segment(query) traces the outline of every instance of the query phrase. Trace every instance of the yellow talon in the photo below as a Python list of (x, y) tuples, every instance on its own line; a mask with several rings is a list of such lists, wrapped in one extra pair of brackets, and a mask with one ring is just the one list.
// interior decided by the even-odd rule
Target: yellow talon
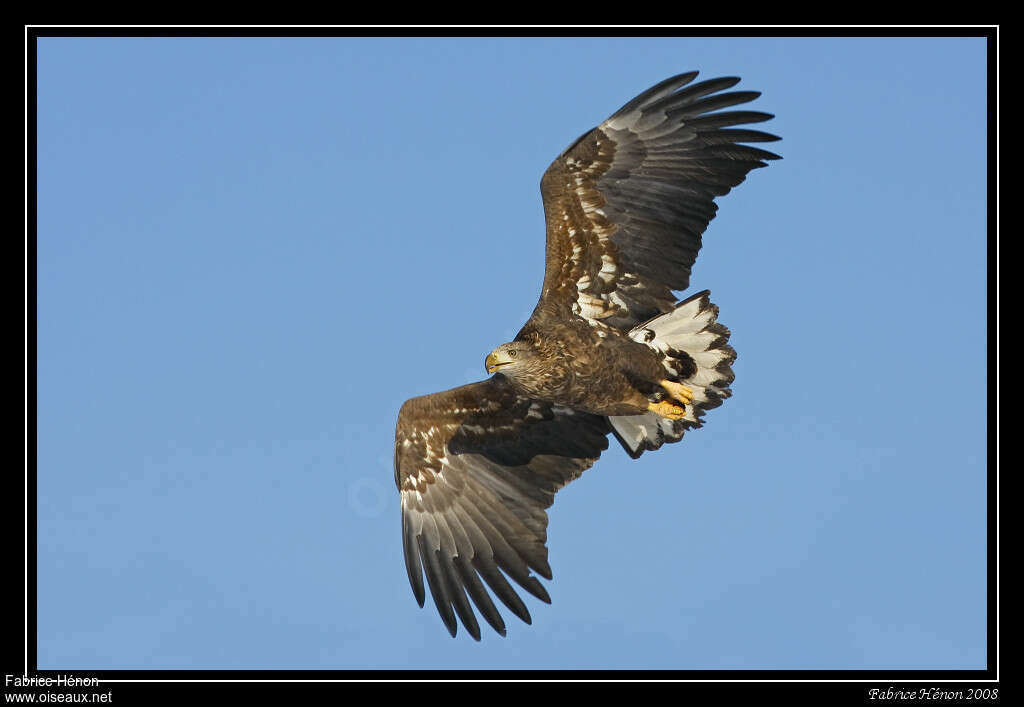
[(670, 393), (672, 397), (685, 405), (691, 405), (694, 398), (692, 390), (678, 383), (667, 380), (663, 380), (658, 383)]
[(663, 417), (674, 420), (682, 419), (685, 415), (686, 409), (683, 407), (667, 401), (662, 401), (648, 404), (648, 409)]

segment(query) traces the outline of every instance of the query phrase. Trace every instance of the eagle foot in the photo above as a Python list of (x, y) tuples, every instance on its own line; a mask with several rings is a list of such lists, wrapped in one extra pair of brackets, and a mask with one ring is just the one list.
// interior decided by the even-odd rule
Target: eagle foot
[(682, 419), (685, 415), (685, 407), (666, 401), (651, 403), (648, 405), (648, 409), (663, 417), (674, 420)]
[(658, 383), (669, 392), (673, 398), (686, 405), (692, 404), (694, 397), (691, 389), (680, 384), (667, 380), (663, 380)]

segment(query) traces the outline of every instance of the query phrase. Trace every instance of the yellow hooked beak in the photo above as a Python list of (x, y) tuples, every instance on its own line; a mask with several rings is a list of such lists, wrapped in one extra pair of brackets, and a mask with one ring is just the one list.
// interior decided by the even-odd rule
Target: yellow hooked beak
[(512, 363), (511, 359), (505, 355), (496, 351), (492, 351), (485, 359), (485, 368), (488, 374), (493, 373), (501, 367)]

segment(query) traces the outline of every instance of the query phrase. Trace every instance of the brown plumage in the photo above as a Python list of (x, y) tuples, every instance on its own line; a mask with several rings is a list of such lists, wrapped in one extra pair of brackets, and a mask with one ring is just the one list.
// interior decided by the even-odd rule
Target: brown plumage
[(550, 580), (546, 543), (547, 510), (556, 491), (592, 465), (607, 447), (607, 433), (612, 432), (632, 458), (681, 438), (686, 429), (701, 426), (703, 414), (731, 394), (733, 351), (706, 290), (677, 303), (673, 290), (685, 290), (705, 229), (717, 210), (714, 200), (744, 180), (746, 174), (777, 155), (742, 143), (773, 141), (776, 136), (734, 126), (768, 120), (769, 114), (721, 109), (756, 99), (757, 92), (722, 92), (739, 82), (733, 77), (693, 83), (696, 71), (667, 79), (637, 97), (570, 146), (550, 166), (541, 180), (547, 235), (545, 278), (537, 307), (515, 339), (494, 349), (484, 362), (491, 379), (407, 401), (399, 412), (395, 448), (395, 480), (401, 495), (404, 556), (414, 594), (421, 607), (425, 601), (424, 575), (442, 619), (454, 637), (459, 619), (474, 638), (481, 638), (473, 605), (496, 631), (505, 635), (505, 624), (487, 589), (521, 619), (530, 624), (530, 613), (505, 576), (544, 602), (551, 601), (532, 571)]

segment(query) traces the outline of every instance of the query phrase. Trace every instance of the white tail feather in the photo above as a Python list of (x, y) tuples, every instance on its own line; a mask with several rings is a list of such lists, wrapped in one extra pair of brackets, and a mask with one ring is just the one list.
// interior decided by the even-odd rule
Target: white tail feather
[(654, 348), (662, 354), (667, 376), (691, 389), (694, 397), (693, 404), (687, 405), (684, 419), (670, 420), (652, 412), (630, 416), (612, 416), (608, 418), (619, 441), (631, 456), (638, 457), (645, 451), (659, 449), (663, 444), (678, 441), (687, 429), (702, 426), (704, 412), (720, 405), (723, 400), (731, 395), (730, 385), (734, 378), (731, 366), (737, 355), (728, 344), (729, 330), (717, 322), (718, 307), (709, 302), (709, 291), (702, 291), (677, 304), (675, 308), (635, 327), (628, 333), (631, 338)]

